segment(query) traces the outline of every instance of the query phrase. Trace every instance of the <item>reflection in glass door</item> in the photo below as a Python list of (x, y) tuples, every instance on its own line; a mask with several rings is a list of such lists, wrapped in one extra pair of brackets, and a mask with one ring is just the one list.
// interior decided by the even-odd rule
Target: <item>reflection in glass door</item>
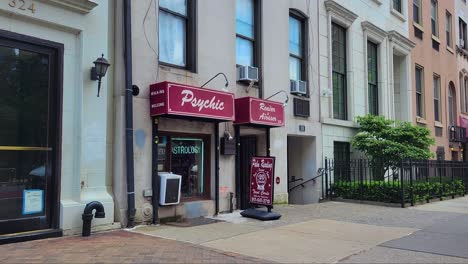
[(9, 233), (51, 228), (51, 210), (52, 197), (53, 168), (55, 156), (55, 112), (54, 88), (56, 69), (56, 51), (0, 38), (0, 235)]

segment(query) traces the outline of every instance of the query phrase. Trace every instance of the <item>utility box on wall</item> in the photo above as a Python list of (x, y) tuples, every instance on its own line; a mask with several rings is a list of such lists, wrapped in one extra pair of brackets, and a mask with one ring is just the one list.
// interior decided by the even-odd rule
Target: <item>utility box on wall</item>
[(181, 175), (178, 175), (167, 172), (162, 172), (158, 174), (160, 179), (160, 205), (174, 205), (180, 203), (181, 189)]
[(221, 155), (235, 155), (236, 153), (236, 141), (233, 139), (227, 139), (224, 137), (222, 137), (221, 140), (220, 149)]

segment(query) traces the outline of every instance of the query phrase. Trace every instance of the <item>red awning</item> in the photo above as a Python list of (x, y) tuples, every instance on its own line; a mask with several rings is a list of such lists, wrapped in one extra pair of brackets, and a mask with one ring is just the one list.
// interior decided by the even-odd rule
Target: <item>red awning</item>
[(466, 135), (468, 138), (468, 119), (461, 116), (460, 117), (460, 125), (461, 127), (466, 128)]
[(241, 98), (235, 99), (235, 117), (234, 125), (248, 125), (268, 127), (280, 127), (284, 126), (284, 119), (285, 117), (283, 105), (282, 103), (251, 97), (245, 97)]
[(169, 82), (161, 82), (150, 85), (150, 116), (192, 117), (217, 121), (234, 121), (234, 94), (231, 93), (196, 87)]

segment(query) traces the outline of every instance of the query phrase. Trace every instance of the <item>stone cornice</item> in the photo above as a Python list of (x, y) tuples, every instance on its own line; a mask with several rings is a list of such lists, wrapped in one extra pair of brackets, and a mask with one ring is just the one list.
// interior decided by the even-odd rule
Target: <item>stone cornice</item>
[(86, 14), (88, 13), (94, 8), (98, 5), (96, 2), (88, 0), (37, 0), (39, 1), (48, 4), (60, 7), (75, 12), (82, 14)]
[(324, 3), (325, 7), (327, 11), (332, 13), (332, 16), (340, 18), (340, 21), (345, 20), (343, 21), (348, 27), (357, 19), (358, 15), (342, 6), (334, 1), (332, 0), (326, 0)]
[(387, 37), (388, 33), (384, 30), (380, 28), (372, 23), (367, 21), (365, 21), (361, 23), (363, 30), (367, 32), (369, 36), (374, 39), (380, 42), (381, 42)]
[(396, 31), (394, 30), (392, 30), (388, 32), (388, 34), (389, 40), (397, 45), (408, 53), (410, 53), (413, 48), (414, 48), (416, 44), (406, 37), (402, 35)]

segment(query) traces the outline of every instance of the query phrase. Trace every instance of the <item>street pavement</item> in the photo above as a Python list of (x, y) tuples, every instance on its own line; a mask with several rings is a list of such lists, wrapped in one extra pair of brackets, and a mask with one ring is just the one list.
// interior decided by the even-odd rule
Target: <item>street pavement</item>
[(276, 206), (274, 210), (282, 214), (281, 220), (265, 222), (244, 218), (237, 212), (230, 214), (222, 214), (215, 218), (223, 222), (190, 227), (160, 226), (141, 226), (129, 231), (117, 231), (94, 234), (89, 238), (69, 237), (13, 244), (0, 246), (0, 263), (32, 262), (37, 263), (168, 263), (260, 263), (271, 262), (292, 263), (468, 263), (468, 196), (452, 200), (442, 201), (406, 209), (338, 202), (328, 202), (310, 205), (290, 205)]

